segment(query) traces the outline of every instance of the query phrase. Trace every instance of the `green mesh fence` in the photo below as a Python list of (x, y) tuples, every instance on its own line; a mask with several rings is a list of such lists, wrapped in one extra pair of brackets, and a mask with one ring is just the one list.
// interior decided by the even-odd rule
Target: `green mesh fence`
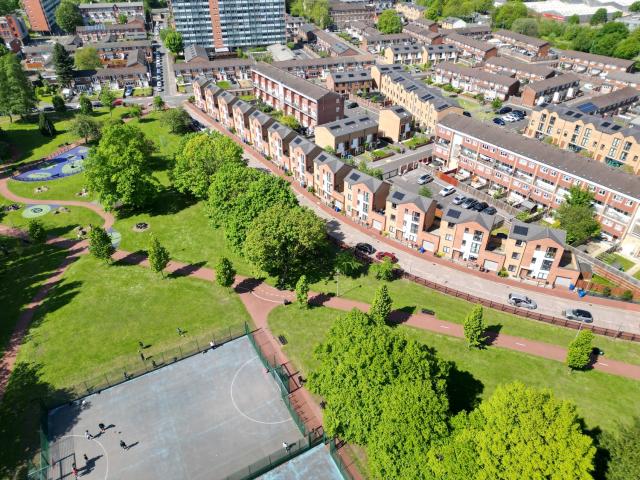
[(353, 476), (351, 474), (348, 470), (342, 459), (338, 453), (336, 445), (335, 439), (331, 439), (329, 442), (329, 449), (330, 455), (336, 465), (342, 476), (346, 480), (353, 480)]

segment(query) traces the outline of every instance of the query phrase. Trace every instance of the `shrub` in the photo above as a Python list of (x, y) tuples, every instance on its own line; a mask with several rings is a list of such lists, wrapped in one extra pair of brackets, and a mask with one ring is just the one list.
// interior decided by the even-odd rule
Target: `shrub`
[(508, 277), (508, 273), (506, 269), (503, 267), (497, 274), (498, 276), (503, 278)]
[(633, 292), (630, 290), (625, 290), (620, 296), (621, 299), (625, 301), (632, 301), (634, 296)]
[(611, 289), (609, 286), (605, 286), (602, 291), (602, 295), (606, 297), (612, 296), (611, 295)]

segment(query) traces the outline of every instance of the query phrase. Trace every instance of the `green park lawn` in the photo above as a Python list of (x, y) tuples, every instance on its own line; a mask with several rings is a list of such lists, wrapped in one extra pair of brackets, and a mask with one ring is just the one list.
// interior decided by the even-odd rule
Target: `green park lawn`
[[(637, 401), (640, 395), (640, 382), (595, 371), (569, 373), (568, 369), (561, 363), (495, 347), (482, 350), (469, 350), (463, 340), (405, 326), (399, 326), (407, 335), (436, 349), (441, 358), (454, 362), (461, 373), (455, 376), (455, 390), (458, 395), (450, 399), (454, 406), (468, 404), (469, 397), (476, 393), (482, 398), (488, 397), (499, 384), (519, 381), (538, 388), (550, 388), (558, 397), (573, 401), (578, 407), (578, 412), (585, 420), (588, 428), (600, 427), (607, 430), (615, 430), (617, 421), (626, 422), (640, 413), (640, 407)], [(323, 340), (332, 323), (342, 312), (324, 307), (301, 310), (294, 305), (276, 308), (269, 316), (269, 325), (274, 336), (284, 335), (288, 343), (283, 348), (295, 367), (300, 369), (305, 376), (318, 365), (313, 356), (314, 347)]]
[[(394, 302), (393, 308), (416, 314), (424, 308), (435, 312), (437, 318), (455, 323), (462, 324), (466, 316), (473, 306), (470, 302), (443, 294), (406, 280), (396, 280), (387, 284), (391, 296)], [(485, 324), (490, 327), (499, 328), (501, 333), (563, 346), (567, 346), (575, 336), (575, 330), (558, 327), (491, 309), (485, 308), (484, 312)], [(376, 279), (372, 273), (355, 278), (339, 276), (339, 294), (344, 297), (370, 303), (374, 297), (375, 291), (382, 282)], [(595, 345), (604, 351), (606, 357), (640, 365), (640, 344), (596, 336)], [(312, 291), (336, 294), (336, 282), (332, 280), (318, 282), (310, 287)]]
[[(96, 196), (90, 193), (89, 196), (81, 197), (76, 195), (86, 186), (86, 177), (82, 172), (74, 175), (47, 181), (35, 182), (26, 182), (10, 179), (8, 183), (8, 187), (11, 192), (15, 194), (26, 198), (30, 198), (35, 201), (42, 200), (65, 200), (84, 201), (89, 202), (95, 200)], [(45, 192), (35, 193), (37, 187), (45, 187), (49, 189)]]

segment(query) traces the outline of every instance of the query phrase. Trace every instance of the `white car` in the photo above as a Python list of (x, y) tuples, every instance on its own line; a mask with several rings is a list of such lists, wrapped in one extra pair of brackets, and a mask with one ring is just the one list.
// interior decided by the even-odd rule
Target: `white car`
[(457, 190), (452, 186), (445, 186), (439, 193), (439, 195), (445, 197), (454, 193)]

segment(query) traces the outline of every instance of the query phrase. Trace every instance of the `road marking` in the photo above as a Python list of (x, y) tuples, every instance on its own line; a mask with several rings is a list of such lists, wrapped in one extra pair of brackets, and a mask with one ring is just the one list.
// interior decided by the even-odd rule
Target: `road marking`
[(595, 362), (598, 364), (603, 366), (607, 367), (610, 365), (600, 362)]
[(451, 327), (443, 325), (439, 325), (439, 327), (444, 329), (448, 329)]
[(526, 344), (521, 343), (519, 342), (515, 342), (515, 344), (519, 346), (526, 347)]

